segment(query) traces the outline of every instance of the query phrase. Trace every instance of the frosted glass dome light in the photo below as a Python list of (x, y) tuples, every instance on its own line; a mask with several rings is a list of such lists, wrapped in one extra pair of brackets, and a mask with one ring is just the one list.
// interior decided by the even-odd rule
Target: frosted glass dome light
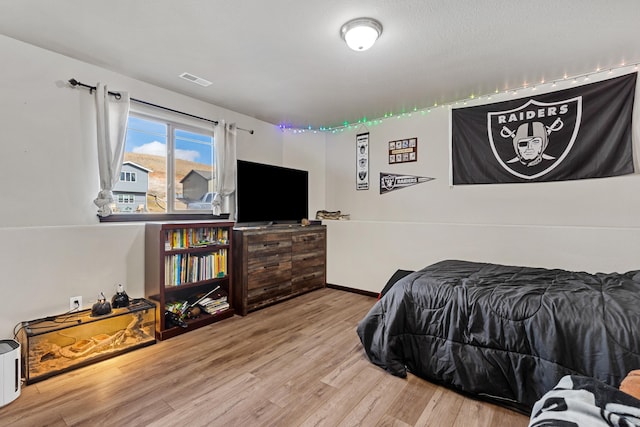
[(343, 25), (340, 31), (342, 37), (350, 48), (356, 51), (364, 51), (371, 48), (382, 32), (382, 25), (377, 20), (370, 18), (358, 18), (353, 20), (352, 20)]

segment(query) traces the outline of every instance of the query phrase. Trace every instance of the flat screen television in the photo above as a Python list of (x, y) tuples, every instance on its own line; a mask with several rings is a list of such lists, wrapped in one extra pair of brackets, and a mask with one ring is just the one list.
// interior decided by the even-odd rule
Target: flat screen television
[(308, 218), (308, 171), (242, 160), (237, 160), (236, 213), (236, 222), (240, 224), (254, 225), (271, 224), (289, 224), (300, 223), (303, 218)]

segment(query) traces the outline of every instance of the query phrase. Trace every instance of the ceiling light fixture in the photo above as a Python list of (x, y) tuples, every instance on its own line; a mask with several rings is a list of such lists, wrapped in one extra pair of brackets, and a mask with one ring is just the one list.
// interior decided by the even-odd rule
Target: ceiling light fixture
[(382, 33), (382, 26), (380, 22), (372, 18), (358, 18), (349, 21), (342, 26), (340, 32), (342, 38), (350, 48), (356, 51), (365, 51), (371, 47)]

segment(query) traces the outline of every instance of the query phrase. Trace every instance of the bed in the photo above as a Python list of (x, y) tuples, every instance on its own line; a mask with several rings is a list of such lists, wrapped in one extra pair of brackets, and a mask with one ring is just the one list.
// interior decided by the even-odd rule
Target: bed
[(369, 360), (396, 376), (405, 377), (408, 372), (436, 383), (528, 413), (536, 402), (566, 375), (591, 377), (616, 388), (627, 373), (640, 367), (640, 271), (622, 273), (591, 273), (454, 260), (445, 260), (403, 276), (386, 291), (357, 326), (357, 332)]

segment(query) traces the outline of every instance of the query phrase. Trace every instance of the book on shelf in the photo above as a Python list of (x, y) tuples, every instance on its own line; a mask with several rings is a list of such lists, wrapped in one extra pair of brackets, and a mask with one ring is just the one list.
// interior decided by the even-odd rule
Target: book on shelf
[(205, 292), (203, 291), (193, 295), (188, 299), (191, 304), (198, 302), (200, 304), (205, 304), (213, 302), (223, 301), (227, 301), (228, 297), (227, 291), (219, 286), (217, 286), (213, 289)]
[(190, 283), (217, 278), (221, 278), (227, 276), (228, 254), (227, 248), (221, 248), (216, 251), (207, 253), (184, 253), (170, 254), (165, 256), (165, 286), (176, 286), (186, 283)]
[(219, 287), (205, 296), (202, 293), (193, 297), (193, 301), (198, 303), (197, 304), (200, 308), (209, 314), (215, 314), (225, 310), (229, 309), (230, 305), (228, 301), (228, 296), (227, 292), (223, 289)]
[(224, 302), (222, 303), (212, 304), (204, 306), (202, 306), (202, 309), (209, 314), (213, 315), (221, 312), (226, 310), (230, 308), (230, 304), (228, 302)]
[(196, 247), (205, 247), (209, 245), (222, 244), (229, 244), (229, 230), (225, 227), (198, 227), (196, 228), (186, 228), (166, 230), (165, 235), (165, 250), (169, 250), (184, 249)]

